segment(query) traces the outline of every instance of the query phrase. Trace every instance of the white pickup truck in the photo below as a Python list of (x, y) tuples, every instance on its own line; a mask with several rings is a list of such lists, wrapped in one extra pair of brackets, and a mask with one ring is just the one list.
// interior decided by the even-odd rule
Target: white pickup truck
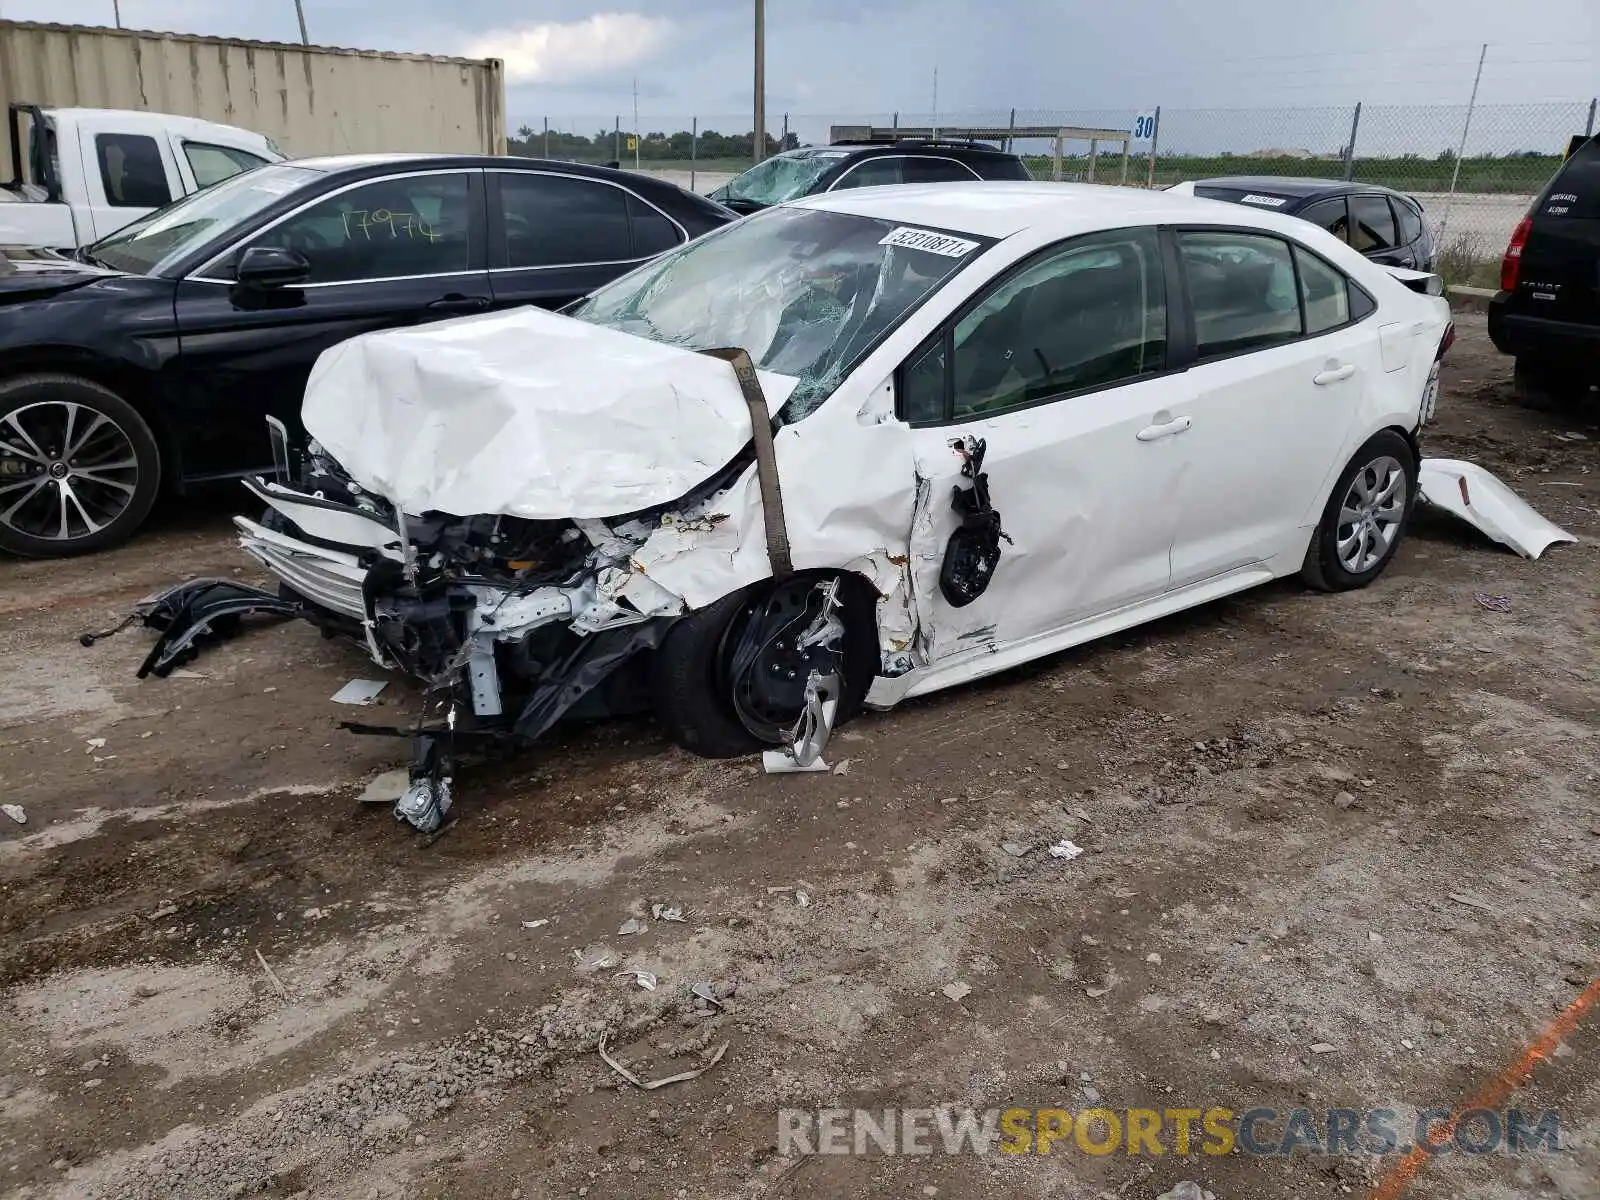
[(68, 251), (106, 236), (148, 212), (248, 169), (284, 158), (269, 138), (243, 129), (183, 116), (135, 111), (70, 108), (49, 109), (14, 102), (8, 109), (11, 181), (0, 185), (0, 251), (29, 248)]

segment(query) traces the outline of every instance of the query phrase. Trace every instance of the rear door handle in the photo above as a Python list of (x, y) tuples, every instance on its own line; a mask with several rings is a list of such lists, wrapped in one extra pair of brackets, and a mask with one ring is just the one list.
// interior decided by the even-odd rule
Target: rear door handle
[(1324, 386), (1343, 381), (1354, 375), (1356, 368), (1353, 364), (1347, 364), (1333, 368), (1326, 369), (1313, 376), (1313, 383), (1319, 386)]
[(427, 309), (434, 312), (474, 312), (488, 309), (491, 303), (490, 298), (483, 296), (469, 296), (452, 293), (425, 305)]
[(1192, 421), (1189, 416), (1180, 416), (1161, 422), (1152, 424), (1138, 431), (1135, 438), (1142, 442), (1150, 442), (1179, 434), (1186, 431), (1191, 427)]

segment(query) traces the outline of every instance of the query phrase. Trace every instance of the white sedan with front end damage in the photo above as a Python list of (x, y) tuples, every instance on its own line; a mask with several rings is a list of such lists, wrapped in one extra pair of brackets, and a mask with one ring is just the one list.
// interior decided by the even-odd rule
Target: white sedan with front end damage
[(534, 739), (565, 713), (648, 706), (681, 746), (719, 757), (766, 749), (775, 768), (815, 766), (831, 728), (857, 712), (957, 684), (1279, 577), (1298, 574), (1318, 590), (1367, 585), (1394, 556), (1418, 492), (1418, 431), (1430, 414), (1452, 327), (1435, 276), (1379, 268), (1315, 225), (1265, 212), (1158, 192), (1021, 183), (909, 186), (830, 193), (764, 212), (705, 236), (618, 280), (562, 315), (526, 309), (359, 337), (325, 352), (310, 380), (302, 416), (312, 440), (296, 467), (249, 485), (268, 510), (262, 521), (239, 519), (244, 544), (324, 628), (357, 637), (377, 662), (426, 680), (433, 699), (398, 815), (432, 829), (449, 806), (449, 746), (471, 733)]

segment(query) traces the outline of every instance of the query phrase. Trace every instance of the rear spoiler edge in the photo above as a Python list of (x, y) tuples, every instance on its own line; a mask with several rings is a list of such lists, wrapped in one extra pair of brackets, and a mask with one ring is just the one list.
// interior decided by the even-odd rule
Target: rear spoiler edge
[(1436, 273), (1416, 270), (1395, 266), (1386, 265), (1382, 268), (1389, 274), (1410, 289), (1421, 295), (1444, 296), (1444, 283), (1442, 277)]

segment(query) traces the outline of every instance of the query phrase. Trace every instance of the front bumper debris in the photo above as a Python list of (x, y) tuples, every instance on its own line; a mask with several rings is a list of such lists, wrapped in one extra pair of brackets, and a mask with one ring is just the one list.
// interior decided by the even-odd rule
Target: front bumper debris
[(124, 620), (109, 629), (80, 634), (80, 644), (89, 647), (137, 622), (161, 634), (136, 673), (142, 679), (152, 675), (163, 678), (198, 655), (201, 646), (235, 636), (240, 630), (244, 616), (262, 614), (291, 617), (304, 614), (299, 601), (230, 580), (206, 578), (189, 580), (139, 601)]
[(426, 718), (407, 731), (347, 723), (357, 733), (404, 734), (414, 741), (410, 783), (395, 808), (396, 817), (429, 834), (450, 820), (457, 750), (468, 743), (512, 739), (523, 743), (537, 738), (581, 702), (601, 714), (627, 710), (629, 688), (615, 679), (641, 651), (656, 646), (682, 605), (673, 596), (670, 610), (648, 614), (605, 592), (604, 580), (627, 576), (629, 555), (643, 538), (624, 536), (601, 522), (533, 522), (491, 517), (461, 519), (434, 514), (403, 517), (381, 499), (361, 492), (325, 458), (309, 468), (319, 487), (253, 480), (246, 486), (267, 508), (261, 519), (235, 518), (241, 546), (301, 602), (297, 612), (328, 634), (357, 641), (376, 665), (409, 675), (423, 683)]

